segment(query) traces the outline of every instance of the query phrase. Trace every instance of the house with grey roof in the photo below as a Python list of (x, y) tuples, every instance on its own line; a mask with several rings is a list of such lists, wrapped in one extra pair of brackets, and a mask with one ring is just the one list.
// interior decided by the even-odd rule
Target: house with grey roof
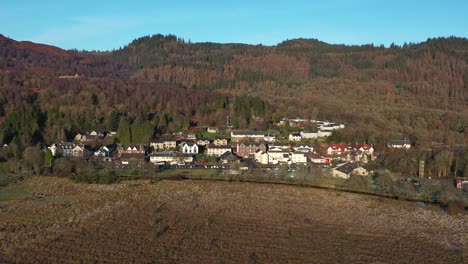
[(387, 146), (390, 148), (402, 148), (409, 149), (411, 146), (411, 142), (405, 138), (404, 140), (389, 140)]

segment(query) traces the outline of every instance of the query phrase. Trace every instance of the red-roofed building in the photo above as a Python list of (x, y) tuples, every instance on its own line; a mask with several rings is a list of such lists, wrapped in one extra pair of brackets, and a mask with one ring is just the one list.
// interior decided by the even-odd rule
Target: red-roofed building
[(364, 144), (359, 144), (357, 145), (356, 146), (356, 150), (357, 150), (369, 155), (374, 153), (374, 149), (372, 145)]
[(340, 155), (347, 152), (351, 152), (353, 149), (354, 148), (350, 145), (348, 144), (330, 144), (326, 149), (326, 151), (327, 155)]

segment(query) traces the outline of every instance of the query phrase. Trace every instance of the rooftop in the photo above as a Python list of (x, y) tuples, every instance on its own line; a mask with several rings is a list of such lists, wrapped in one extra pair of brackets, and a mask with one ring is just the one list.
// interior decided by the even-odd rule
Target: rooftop
[(410, 140), (405, 139), (403, 140), (389, 140), (388, 144), (391, 145), (409, 145), (411, 144)]
[(340, 166), (336, 167), (335, 168), (335, 169), (346, 174), (350, 174), (353, 170), (359, 167), (360, 166), (356, 163), (346, 163)]

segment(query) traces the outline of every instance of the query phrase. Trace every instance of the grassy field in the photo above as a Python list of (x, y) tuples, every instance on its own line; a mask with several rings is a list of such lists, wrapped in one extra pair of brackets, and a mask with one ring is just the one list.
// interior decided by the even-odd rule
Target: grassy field
[(25, 178), (32, 176), (32, 173), (15, 174), (9, 173), (1, 173), (0, 171), (0, 188), (4, 187), (10, 184), (10, 183), (22, 180)]
[(23, 186), (19, 185), (11, 185), (13, 186), (2, 188), (4, 189), (0, 189), (0, 202), (3, 201), (13, 200), (17, 199), (21, 199), (29, 197), (30, 195), (25, 189)]
[(171, 176), (188, 176), (192, 178), (212, 178), (220, 175), (220, 171), (213, 169), (167, 169), (169, 170), (164, 170), (156, 174), (156, 176), (168, 177)]
[(7, 195), (0, 203), (0, 262), (27, 263), (221, 263), (466, 263), (468, 248), (468, 215), (450, 216), (438, 207), (348, 193), (288, 186), (234, 182), (178, 181), (128, 181), (111, 185), (77, 184), (63, 178), (35, 177), (7, 186), (13, 190), (23, 190), (28, 196)]

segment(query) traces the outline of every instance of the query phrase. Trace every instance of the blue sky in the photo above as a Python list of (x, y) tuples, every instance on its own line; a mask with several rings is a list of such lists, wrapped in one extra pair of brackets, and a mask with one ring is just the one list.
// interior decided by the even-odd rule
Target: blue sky
[(125, 46), (132, 40), (141, 36), (159, 33), (172, 34), (193, 42), (202, 42), (243, 43), (273, 45), (286, 39), (299, 38), (316, 38), (329, 43), (360, 44), (385, 44), (423, 41), (430, 37), (447, 36), (453, 35), (468, 38), (468, 1), (460, 0), (435, 1), (431, 0), (363, 0), (359, 1), (329, 0), (316, 1), (312, 0), (265, 1), (261, 0), (214, 1), (156, 0), (127, 1), (83, 0), (78, 1), (20, 0), (0, 0), (0, 33), (16, 40), (28, 40), (52, 45), (67, 49), (109, 50)]

